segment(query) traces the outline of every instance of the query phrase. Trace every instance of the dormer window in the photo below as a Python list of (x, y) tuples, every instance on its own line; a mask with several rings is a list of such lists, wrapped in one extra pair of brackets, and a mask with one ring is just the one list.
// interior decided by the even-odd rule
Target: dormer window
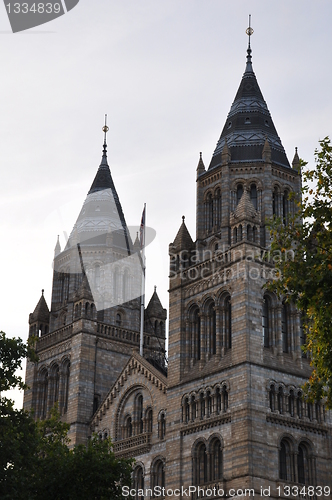
[(227, 128), (230, 129), (232, 127), (232, 123), (231, 120), (228, 124)]
[(268, 120), (265, 120), (265, 126), (269, 127), (269, 125)]
[(246, 117), (245, 120), (245, 124), (251, 124), (251, 121), (249, 117)]

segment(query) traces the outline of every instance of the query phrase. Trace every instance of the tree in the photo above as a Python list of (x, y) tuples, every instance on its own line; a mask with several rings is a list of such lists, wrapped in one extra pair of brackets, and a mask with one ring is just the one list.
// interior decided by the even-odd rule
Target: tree
[[(272, 250), (282, 251), (284, 255), (289, 255), (286, 251), (293, 250), (294, 259), (286, 259), (281, 261), (276, 275), (277, 279), (268, 285), (269, 289), (276, 291), (280, 297), (286, 297), (288, 301), (293, 301), (303, 314), (303, 327), (307, 333), (307, 339), (304, 348), (309, 355), (313, 369), (312, 374), (304, 388), (310, 401), (326, 398), (326, 406), (332, 409), (332, 187), (331, 183), (332, 175), (332, 146), (329, 137), (327, 137), (319, 142), (320, 148), (315, 151), (316, 169), (304, 169), (303, 176), (302, 201), (296, 200), (297, 194), (291, 194), (299, 207), (297, 212), (285, 225), (281, 219), (275, 219), (271, 224)], [(301, 165), (303, 169), (307, 164), (301, 160)]]
[[(0, 500), (77, 500), (116, 500), (122, 498), (122, 486), (131, 486), (132, 459), (117, 459), (112, 450), (112, 445), (109, 439), (101, 440), (94, 436), (89, 440), (87, 445), (81, 445), (71, 448), (67, 435), (70, 425), (61, 421), (57, 405), (54, 406), (48, 419), (36, 422), (28, 412), (15, 409), (12, 401), (0, 394)], [(33, 361), (37, 358), (31, 348), (20, 339), (8, 339), (2, 331), (0, 337), (0, 386), (3, 393), (14, 387), (25, 388), (25, 384), (15, 371), (21, 367), (22, 359), (27, 356)]]

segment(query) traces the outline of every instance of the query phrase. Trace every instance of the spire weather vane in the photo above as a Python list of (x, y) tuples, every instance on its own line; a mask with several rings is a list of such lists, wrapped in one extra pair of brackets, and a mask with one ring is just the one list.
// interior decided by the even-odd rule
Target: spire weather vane
[(109, 127), (107, 125), (107, 114), (105, 114), (105, 124), (102, 129), (104, 133), (104, 142), (106, 145), (106, 135), (109, 130)]
[(251, 35), (255, 32), (254, 31), (251, 26), (251, 15), (249, 15), (249, 26), (246, 30), (246, 33), (249, 37), (249, 48), (250, 46), (250, 39)]

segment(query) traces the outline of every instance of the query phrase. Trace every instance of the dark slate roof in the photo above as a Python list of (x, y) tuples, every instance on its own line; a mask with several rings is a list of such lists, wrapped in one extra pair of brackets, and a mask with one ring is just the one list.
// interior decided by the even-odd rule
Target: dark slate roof
[(44, 295), (44, 291), (43, 289), (42, 294), (35, 308), (34, 313), (30, 314), (29, 321), (31, 323), (37, 321), (48, 323), (49, 321), (49, 315), (50, 313)]
[(132, 243), (121, 205), (111, 174), (107, 159), (107, 146), (104, 142), (102, 159), (95, 177), (74, 227), (66, 247), (69, 248), (72, 244), (76, 244), (75, 238), (81, 243), (85, 245), (93, 245), (106, 244), (106, 239), (108, 234), (112, 234), (114, 245), (118, 247), (126, 250), (129, 256), (132, 250)]
[(173, 243), (173, 246), (178, 250), (189, 250), (193, 248), (194, 244), (189, 232), (184, 221), (185, 219), (183, 215), (183, 220), (178, 232)]
[(161, 317), (162, 319), (166, 319), (166, 309), (164, 309), (162, 305), (158, 295), (156, 291), (156, 286), (153, 294), (146, 309), (146, 313), (147, 313), (149, 317)]
[(226, 139), (231, 155), (231, 163), (236, 162), (244, 162), (262, 161), (262, 151), (267, 137), (271, 148), (271, 160), (275, 163), (286, 167), (290, 167), (290, 165), (280, 139), (275, 128), (273, 121), (259, 86), (254, 72), (252, 67), (250, 46), (247, 51), (247, 64), (241, 82), (220, 137), (212, 157), (209, 170), (222, 164), (221, 155)]

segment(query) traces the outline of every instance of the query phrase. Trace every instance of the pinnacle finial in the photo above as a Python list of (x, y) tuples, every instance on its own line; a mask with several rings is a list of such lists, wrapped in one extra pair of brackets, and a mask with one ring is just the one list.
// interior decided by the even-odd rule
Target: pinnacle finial
[(251, 16), (249, 13), (249, 26), (246, 30), (246, 32), (249, 38), (248, 42), (247, 57), (247, 61), (246, 72), (252, 72), (251, 52), (250, 38), (254, 31), (251, 26)]
[(105, 114), (105, 123), (102, 129), (104, 133), (104, 137), (103, 152), (103, 156), (107, 156), (107, 150), (106, 135), (109, 129), (109, 127), (107, 125), (107, 114)]
[(185, 218), (184, 214), (182, 217), (183, 222), (184, 224)]
[(155, 284), (154, 288), (154, 292), (156, 292), (157, 286)]
[(44, 294), (44, 289), (42, 289), (42, 297)]

